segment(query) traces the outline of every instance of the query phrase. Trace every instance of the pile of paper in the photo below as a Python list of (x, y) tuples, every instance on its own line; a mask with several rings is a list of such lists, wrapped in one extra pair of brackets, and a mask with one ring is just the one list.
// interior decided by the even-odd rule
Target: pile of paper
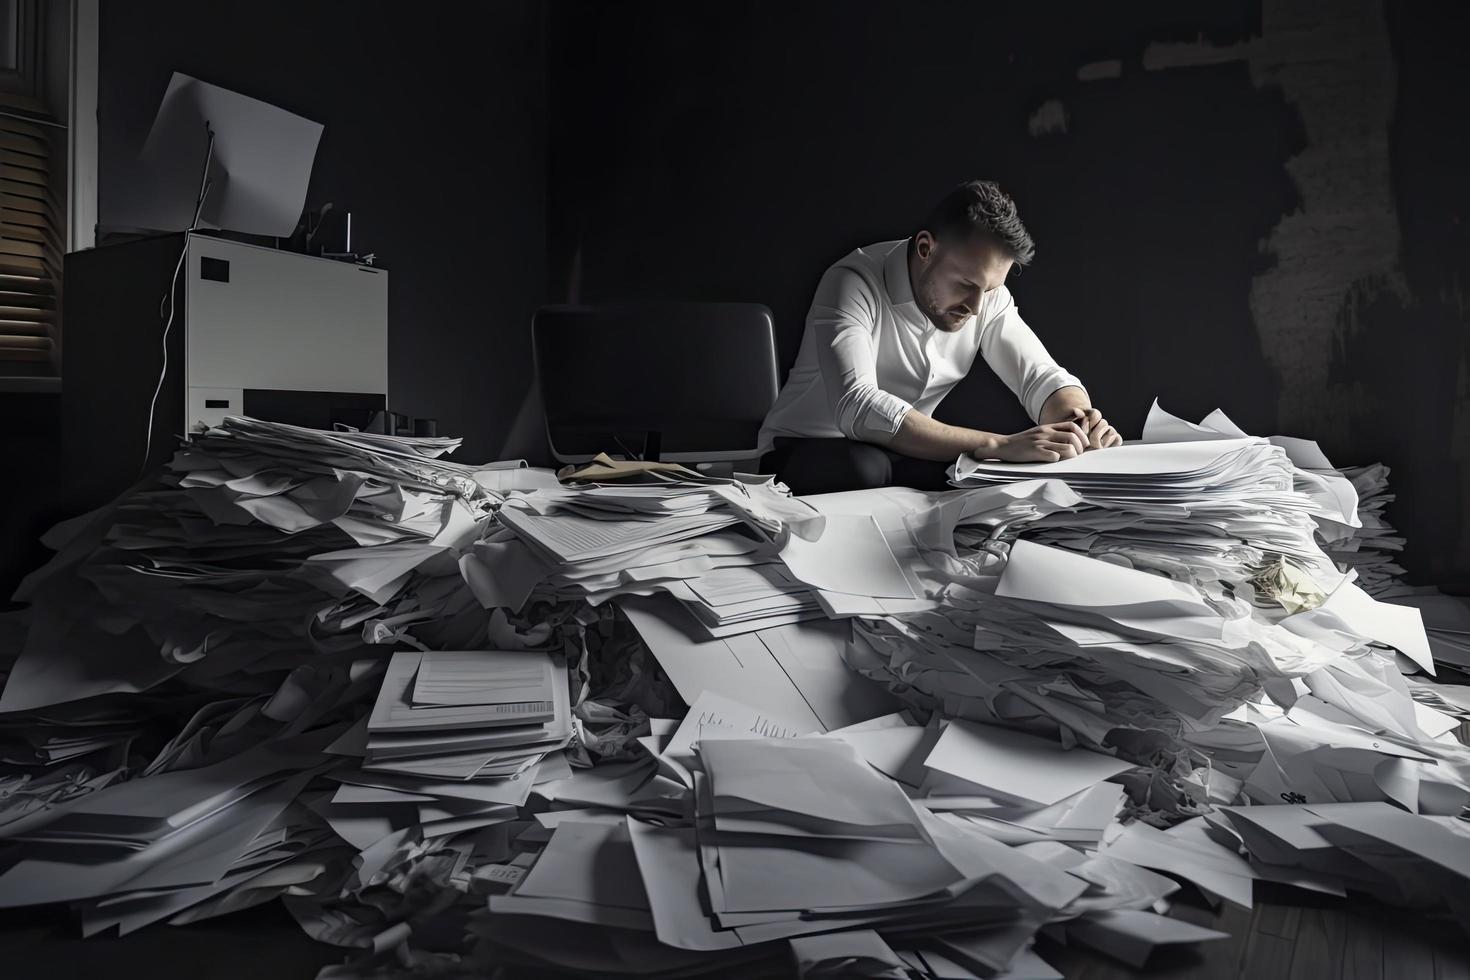
[[(1166, 791), (1150, 793), (1151, 808), (1178, 816), (1210, 803), (1392, 801), (1414, 812), (1449, 815), (1470, 800), (1470, 755), (1448, 732), (1459, 724), (1457, 714), (1415, 701), (1402, 673), (1435, 668), (1419, 610), (1373, 600), (1310, 542), (1315, 523), (1352, 525), (1341, 509), (1356, 499), (1317, 462), (1308, 443), (1240, 438), (1217, 413), (1213, 429), (1165, 417), (1156, 409), (1150, 423), (1160, 438), (1205, 434), (1187, 441), (1131, 445), (1059, 463), (1000, 468), (961, 462), (956, 472), (987, 486), (910, 519), (931, 547), (950, 530), (955, 561), (934, 565), (950, 578), (941, 610), (861, 621), (849, 660), (871, 677), (885, 679), (917, 708), (1044, 732), (1100, 748), (1106, 746), (1156, 771)], [(1241, 558), (1224, 562), (1211, 541), (1228, 541)], [(1159, 531), (1164, 544), (1136, 532), (1142, 525)], [(1045, 498), (1054, 509), (1015, 506)], [(1049, 497), (1037, 487), (1056, 484)]]
[(241, 690), (241, 679), (294, 668), (314, 657), (361, 651), (367, 641), (389, 639), (410, 623), (450, 624), (475, 604), (461, 587), (457, 553), (477, 538), (490, 518), (494, 498), (475, 482), (471, 468), (433, 458), (458, 442), (324, 432), (231, 417), (177, 454), (166, 471), (105, 508), (60, 526), (47, 539), (60, 553), (25, 582), (16, 597), (34, 603), (24, 649), (0, 700), (0, 711), (34, 708), (104, 693), (142, 691), (180, 674), (196, 685)]
[[(1460, 808), (1470, 800), (1470, 752), (1456, 736), (1470, 714), (1470, 688), (1431, 675), (1470, 651), (1470, 610), (1436, 593), (1367, 589), (1350, 556), (1388, 553), (1381, 484), (1341, 477), (1306, 440), (1249, 438), (1217, 412), (1196, 426), (1154, 411), (1147, 441), (1060, 464), (964, 467), (959, 492), (874, 491), (792, 500), (767, 481), (713, 480), (670, 466), (599, 461), (559, 482), (547, 471), (454, 465), (433, 457), (452, 445), (228, 421), (114, 506), (52, 534), (58, 558), (28, 582), (26, 623), (0, 619), (0, 657), (14, 650), (0, 702), (0, 905), (72, 902), (89, 932), (203, 918), (280, 897), (311, 936), (363, 952), (362, 969), (481, 971), (516, 961), (592, 975), (793, 972), (815, 975), (1051, 976), (1038, 935), (1085, 945), (1137, 966), (1155, 946), (1219, 936), (1160, 914), (1183, 882), (1211, 899), (1249, 904), (1256, 879), (1323, 891), (1366, 890), (1414, 905), (1463, 890)], [(456, 945), (466, 915), (481, 944)]]
[[(1026, 534), (1035, 540), (1101, 557), (1108, 556), (1216, 592), (1250, 579), (1275, 560), (1286, 560), (1329, 589), (1341, 577), (1315, 540), (1316, 519), (1330, 508), (1294, 486), (1295, 470), (1284, 449), (1264, 439), (1218, 435), (1186, 441), (1156, 424), (1154, 440), (1052, 463), (1024, 464), (986, 463), (963, 457), (953, 470), (953, 481), (960, 487), (1005, 487), (1040, 479), (1060, 481), (1081, 499), (1074, 508), (1041, 516), (1027, 525)], [(970, 519), (955, 543), (974, 547), (993, 535), (995, 526)], [(1356, 521), (1352, 507), (1330, 510), (1335, 516)], [(1161, 414), (1156, 404), (1152, 422)]]
[(416, 809), (417, 822), (428, 837), (474, 829), (513, 819), (529, 797), (533, 784), (571, 776), (562, 751), (572, 736), (571, 708), (566, 667), (544, 651), (408, 651), (396, 652), (389, 663), (371, 713), (329, 751), (362, 758), (359, 766), (335, 770), (332, 777), (341, 783), (331, 802), (343, 808), (406, 804)]
[(583, 481), (511, 497), (497, 514), (498, 529), (476, 544), (460, 566), (466, 580), (484, 607), (521, 610), (533, 599), (601, 604), (611, 599), (667, 593), (679, 601), (703, 638), (727, 638), (823, 617), (838, 618), (933, 606), (922, 598), (923, 586), (896, 556), (913, 552), (903, 520), (906, 509), (875, 495), (836, 494), (807, 501), (792, 498), (766, 478), (720, 480), (668, 465), (646, 464), (623, 470), (607, 461), (567, 476), (620, 477), (614, 482)]
[(1412, 592), (1401, 580), (1406, 571), (1396, 562), (1396, 555), (1403, 550), (1405, 540), (1386, 520), (1384, 510), (1396, 497), (1388, 489), (1389, 468), (1380, 462), (1366, 466), (1342, 468), (1341, 474), (1351, 482), (1359, 499), (1358, 512), (1360, 526), (1341, 531), (1325, 540), (1324, 549), (1341, 566), (1351, 567), (1358, 573), (1360, 586), (1377, 598), (1386, 598)]
[(313, 775), (324, 769), (324, 732), (247, 749), (216, 763), (117, 782), (5, 824), (2, 830), (9, 859), (0, 878), (0, 907), (70, 901), (80, 906), (85, 935), (118, 926), (124, 932), (192, 910), (196, 916), (215, 906), (242, 886), (297, 862), (303, 853), (344, 850), (333, 833), (300, 806), (297, 800)]
[(1119, 728), (1162, 733), (1180, 759), (1190, 754), (1178, 739), (1185, 732), (1213, 727), (1227, 713), (1258, 692), (1267, 678), (1287, 678), (1310, 670), (1340, 655), (1285, 629), (1251, 619), (1245, 602), (1219, 609), (1187, 584), (1021, 539), (1010, 548), (1010, 559), (988, 592), (953, 587), (942, 610), (857, 623), (850, 661), (868, 673), (903, 681), (906, 699), (942, 714), (1056, 732), (1101, 748)]
[[(83, 834), (43, 853), (23, 836), (11, 851), (37, 855), (37, 864), (14, 867), (10, 904), (24, 903), (37, 873), (50, 874), (83, 909), (89, 930), (115, 922), (125, 931), (162, 918), (183, 921), (266, 900), (313, 879), (335, 892), (334, 867), (356, 854), (354, 828), (389, 831), (403, 811), (355, 823), (332, 811), (332, 789), (320, 776), (348, 762), (325, 747), (352, 742), (347, 725), (379, 689), (391, 643), (417, 635), (434, 645), (488, 647), (492, 630), (508, 643), (521, 640), (509, 623), (486, 616), (462, 582), (457, 553), (480, 535), (501, 495), (483, 488), (484, 472), (439, 460), (458, 440), (421, 440), (310, 431), (233, 417), (188, 445), (167, 468), (106, 508), (58, 527), (46, 539), (60, 554), (25, 583), (19, 597), (31, 600), (19, 642), (11, 645), (0, 708), (0, 745), (14, 770), (0, 775), (0, 834), (25, 834), (32, 825), (82, 806), (99, 839)], [(269, 745), (285, 755), (280, 769), (308, 774), (276, 793), (267, 774), (255, 777), (238, 798), (212, 797), (224, 809), (186, 827), (216, 841), (218, 863), (192, 863), (174, 806), (197, 807), (211, 777)], [(564, 706), (552, 748), (568, 738), (570, 697), (564, 673), (555, 698)], [(139, 800), (165, 808), (142, 824), (134, 813)], [(126, 837), (161, 820), (156, 836)]]
[[(1393, 560), (1406, 542), (1385, 519), (1384, 510), (1396, 497), (1388, 491), (1389, 468), (1381, 463), (1336, 469), (1314, 441), (1297, 437), (1273, 436), (1267, 440), (1284, 451), (1292, 465), (1294, 486), (1313, 504), (1318, 538), (1326, 554), (1344, 571), (1350, 568), (1357, 574), (1358, 584), (1375, 599), (1420, 592), (1400, 582), (1405, 570)], [(1170, 442), (1247, 437), (1221, 410), (1216, 410), (1195, 425), (1166, 413), (1156, 401), (1151, 408), (1143, 434), (1143, 442)]]
[[(678, 731), (649, 745), (662, 764), (674, 763), (692, 799), (691, 819), (653, 823), (609, 809), (552, 810), (542, 822), (551, 834), (523, 836), (545, 846), (519, 855), (489, 889), (489, 915), (480, 917), (475, 930), (490, 942), (495, 960), (616, 973), (680, 968), (691, 973), (774, 967), (783, 961), (835, 970), (856, 962), (927, 976), (1056, 975), (1030, 947), (1038, 930), (1052, 922), (1071, 940), (1141, 964), (1154, 946), (1223, 937), (1155, 914), (1178, 884), (1120, 861), (1088, 854), (1115, 822), (1122, 787), (1098, 781), (1128, 765), (1081, 749), (1068, 754), (1044, 743), (1018, 744), (1010, 733), (953, 725), (925, 729), (892, 715), (825, 735), (803, 736), (748, 708), (711, 698), (695, 705)], [(1048, 801), (1042, 804), (984, 786), (995, 798), (944, 796), (911, 799), (903, 784), (880, 771), (914, 766), (992, 773), (991, 779)], [(989, 745), (989, 758), (971, 757), (970, 747)], [(751, 724), (778, 737), (752, 738)]]
[(218, 514), (221, 523), (242, 523), (229, 506), (234, 506), (283, 531), (303, 530), (329, 521), (350, 534), (361, 533), (360, 544), (385, 543), (386, 524), (393, 524), (391, 540), (437, 537), (443, 530), (449, 498), (472, 500), (484, 495), (471, 466), (437, 459), (459, 446), (459, 439), (398, 437), (356, 432), (322, 431), (239, 417), (227, 417), (219, 426), (195, 435), (170, 466), (184, 488), (213, 488), (217, 493), (192, 495), (210, 515)]
[(821, 519), (811, 509), (777, 493), (771, 484), (712, 479), (680, 480), (656, 471), (609, 483), (584, 483), (512, 496), (498, 512), (500, 531), (477, 543), (461, 564), (464, 576), (484, 606), (520, 610), (533, 596), (553, 601), (584, 601), (596, 605), (619, 596), (668, 592), (682, 603), (706, 636), (729, 636), (823, 615), (812, 590), (777, 561), (777, 540), (788, 533), (820, 535)]

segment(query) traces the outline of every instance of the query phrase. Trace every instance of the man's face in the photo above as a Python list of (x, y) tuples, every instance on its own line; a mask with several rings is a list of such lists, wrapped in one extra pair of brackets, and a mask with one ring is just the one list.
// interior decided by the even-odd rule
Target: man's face
[(937, 329), (947, 332), (959, 331), (979, 310), (983, 295), (1003, 284), (1014, 263), (998, 245), (981, 239), (963, 238), (939, 243), (929, 231), (921, 231), (914, 238), (913, 261), (911, 265), (911, 284), (918, 307)]

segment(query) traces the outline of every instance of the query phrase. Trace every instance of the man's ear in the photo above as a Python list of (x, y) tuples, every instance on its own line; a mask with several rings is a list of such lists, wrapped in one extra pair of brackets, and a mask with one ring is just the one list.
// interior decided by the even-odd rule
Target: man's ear
[(937, 242), (931, 232), (922, 229), (914, 237), (915, 254), (921, 259), (928, 260), (932, 255), (937, 246)]

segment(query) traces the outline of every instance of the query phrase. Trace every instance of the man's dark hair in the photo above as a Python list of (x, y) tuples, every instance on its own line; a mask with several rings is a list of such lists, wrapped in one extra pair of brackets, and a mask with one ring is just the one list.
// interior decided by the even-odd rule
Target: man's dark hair
[(1003, 248), (1017, 265), (1026, 266), (1034, 256), (1034, 242), (1020, 221), (1014, 201), (993, 181), (971, 180), (954, 187), (932, 210), (922, 226), (938, 240), (975, 236), (990, 240)]

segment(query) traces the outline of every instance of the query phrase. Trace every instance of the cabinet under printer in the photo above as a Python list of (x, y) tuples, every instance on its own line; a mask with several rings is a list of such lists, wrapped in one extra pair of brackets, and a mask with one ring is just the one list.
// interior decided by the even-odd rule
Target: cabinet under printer
[[(100, 506), (164, 464), (195, 424), (216, 424), (228, 415), (242, 415), (314, 428), (330, 428), (337, 422), (363, 427), (387, 408), (388, 273), (383, 269), (253, 245), (200, 233), (176, 233), (67, 254), (63, 279), (62, 503), (73, 512)], [(173, 318), (164, 337), (172, 288)]]

